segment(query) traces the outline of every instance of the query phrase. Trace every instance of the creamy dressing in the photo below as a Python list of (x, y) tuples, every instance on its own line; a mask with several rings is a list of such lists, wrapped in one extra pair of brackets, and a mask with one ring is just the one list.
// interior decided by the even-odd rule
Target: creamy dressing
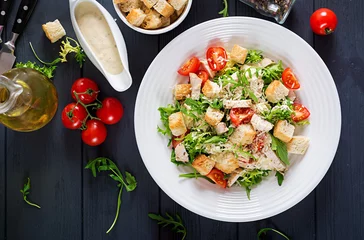
[(92, 3), (85, 2), (79, 4), (76, 9), (75, 12), (76, 21), (83, 36), (98, 60), (99, 60), (106, 71), (111, 74), (115, 75), (120, 74), (123, 70), (123, 68), (114, 37), (113, 36), (109, 26), (105, 18), (98, 8)]

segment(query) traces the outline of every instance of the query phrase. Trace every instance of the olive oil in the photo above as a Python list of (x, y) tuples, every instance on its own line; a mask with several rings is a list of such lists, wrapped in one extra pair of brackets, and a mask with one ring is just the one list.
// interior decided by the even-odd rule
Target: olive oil
[(23, 69), (14, 69), (4, 74), (0, 78), (0, 122), (7, 127), (16, 131), (27, 132), (38, 130), (51, 121), (57, 110), (58, 102), (57, 93), (55, 87), (51, 81), (43, 75), (32, 69), (21, 68)]

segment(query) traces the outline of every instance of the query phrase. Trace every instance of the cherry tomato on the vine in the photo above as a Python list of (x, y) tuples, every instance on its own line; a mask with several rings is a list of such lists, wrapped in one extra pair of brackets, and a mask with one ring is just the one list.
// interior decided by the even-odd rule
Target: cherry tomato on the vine
[(97, 84), (93, 81), (87, 78), (81, 78), (77, 80), (76, 80), (72, 86), (71, 90), (71, 94), (74, 100), (79, 101), (74, 93), (76, 92), (80, 101), (85, 104), (89, 104), (95, 101), (97, 97), (99, 92), (99, 88)]
[(88, 116), (87, 112), (84, 107), (80, 104), (72, 103), (70, 103), (63, 109), (62, 114), (62, 122), (65, 127), (69, 129), (78, 129), (82, 126), (84, 121), (87, 117)]
[(110, 98), (105, 98), (102, 102), (102, 107), (96, 111), (96, 116), (104, 123), (110, 125), (118, 123), (121, 119), (123, 115), (124, 111), (123, 107), (119, 100), (115, 98), (109, 97)]
[(82, 132), (81, 136), (84, 143), (90, 146), (97, 146), (101, 144), (105, 141), (107, 134), (107, 130), (105, 126), (101, 121), (97, 120), (90, 120), (86, 122), (86, 129), (82, 131)]

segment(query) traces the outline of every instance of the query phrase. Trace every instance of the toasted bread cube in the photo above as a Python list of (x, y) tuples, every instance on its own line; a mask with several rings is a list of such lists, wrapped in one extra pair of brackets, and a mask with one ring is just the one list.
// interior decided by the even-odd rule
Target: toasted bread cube
[(182, 100), (190, 96), (191, 94), (191, 84), (178, 84), (175, 86), (174, 93), (176, 100)]
[(151, 8), (156, 4), (158, 0), (142, 0), (145, 6), (150, 9)]
[(123, 4), (129, 1), (127, 0), (114, 0), (114, 3), (117, 4)]
[(217, 134), (217, 135), (221, 135), (229, 131), (229, 130), (226, 125), (226, 123), (222, 122), (218, 123), (215, 127), (215, 130)]
[(200, 63), (201, 69), (206, 71), (209, 75), (210, 78), (214, 78), (214, 77), (216, 73), (216, 72), (211, 69), (208, 64), (207, 60), (203, 59), (200, 59)]
[(256, 135), (256, 131), (254, 129), (251, 124), (243, 124), (237, 127), (229, 138), (229, 139), (232, 143), (240, 145), (244, 145), (251, 144), (253, 141)]
[(192, 165), (201, 175), (206, 175), (211, 172), (215, 165), (215, 161), (212, 160), (205, 155), (201, 154), (202, 155), (198, 155), (193, 162)]
[(176, 146), (175, 151), (176, 161), (183, 162), (189, 162), (189, 157), (185, 147), (183, 143), (180, 143)]
[(232, 173), (235, 169), (239, 168), (238, 160), (236, 159), (234, 154), (230, 152), (224, 153), (211, 155), (210, 158), (216, 162), (215, 167), (216, 168), (227, 174), (228, 174)]
[(128, 1), (120, 0), (114, 0), (115, 3), (118, 3), (118, 6), (121, 11), (126, 13), (131, 11), (133, 9), (141, 8), (142, 6), (142, 2), (139, 0), (126, 0)]
[(142, 24), (141, 27), (145, 29), (156, 29), (162, 26), (162, 21), (159, 13), (154, 10), (150, 10), (149, 8), (147, 15)]
[(59, 40), (66, 35), (66, 31), (65, 30), (58, 19), (57, 19), (53, 22), (49, 22), (45, 24), (42, 25), (42, 28), (46, 35), (49, 40), (53, 43), (57, 42)]
[(189, 74), (191, 86), (192, 90), (191, 97), (193, 100), (198, 100), (200, 97), (202, 81), (195, 73), (191, 73)]
[(286, 120), (279, 120), (275, 125), (273, 133), (274, 136), (282, 141), (287, 143), (288, 142), (292, 139), (294, 133), (295, 127)]
[(143, 23), (147, 15), (140, 9), (139, 8), (137, 9), (132, 9), (126, 17), (126, 18), (130, 24), (131, 24), (138, 27)]
[(243, 171), (244, 170), (240, 168), (238, 169), (237, 169), (231, 173), (227, 183), (228, 187), (231, 187), (238, 179), (241, 175), (241, 174)]
[(209, 80), (207, 80), (204, 85), (202, 89), (203, 94), (207, 97), (209, 98), (213, 98), (217, 96), (219, 94), (220, 90), (220, 88), (218, 84)]
[(244, 64), (248, 53), (248, 50), (236, 44), (235, 44), (232, 49), (230, 54), (231, 60), (232, 60), (238, 63), (243, 64)]
[(294, 136), (287, 144), (287, 151), (290, 153), (304, 155), (307, 150), (309, 146), (310, 139), (304, 136)]
[(170, 17), (174, 12), (175, 11), (173, 7), (165, 0), (158, 0), (156, 4), (154, 5), (154, 9), (163, 16), (166, 17)]
[(180, 136), (186, 133), (187, 131), (186, 125), (185, 124), (183, 114), (180, 112), (176, 112), (178, 113), (174, 113), (169, 116), (169, 127), (171, 131), (174, 136)]
[(161, 27), (166, 27), (170, 25), (171, 23), (171, 18), (169, 17), (163, 17), (162, 15), (161, 20), (161, 26), (159, 27), (163, 28)]
[(252, 116), (251, 123), (253, 127), (256, 131), (269, 132), (272, 128), (273, 130), (273, 124), (268, 121), (264, 120), (263, 118), (256, 114), (255, 114)]
[(188, 0), (168, 0), (168, 3), (177, 11), (179, 11), (184, 8), (185, 5), (187, 4)]
[(223, 103), (225, 109), (240, 108), (248, 108), (252, 107), (252, 101), (250, 100), (224, 100)]
[(268, 86), (265, 92), (267, 99), (269, 102), (276, 103), (280, 101), (281, 100), (285, 99), (286, 95), (287, 97), (289, 93), (289, 89), (286, 88), (280, 81), (276, 80), (273, 80)]
[(176, 12), (177, 17), (181, 16), (184, 11), (186, 7), (186, 5), (184, 5), (181, 9), (176, 11), (175, 14)]
[(221, 111), (220, 110), (209, 107), (208, 108), (206, 112), (204, 118), (207, 123), (212, 126), (216, 126), (219, 122), (220, 123), (224, 116), (224, 113)]

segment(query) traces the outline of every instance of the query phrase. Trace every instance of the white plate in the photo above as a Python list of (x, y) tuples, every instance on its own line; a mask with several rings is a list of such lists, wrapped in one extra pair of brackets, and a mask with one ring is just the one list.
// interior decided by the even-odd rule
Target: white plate
[[(244, 222), (262, 219), (281, 213), (298, 203), (314, 189), (325, 175), (331, 164), (335, 155), (340, 137), (341, 123), (341, 112), (338, 94), (332, 77), (326, 65), (315, 51), (301, 38), (287, 29), (272, 23), (254, 18), (240, 17), (230, 17), (209, 21), (196, 26), (179, 35), (162, 50), (151, 64), (143, 79), (137, 98), (135, 110), (135, 125), (136, 137), (140, 153), (147, 168), (153, 178), (164, 192), (182, 206), (200, 215), (213, 219), (230, 222)], [(290, 66), (299, 78), (302, 87), (298, 94), (299, 98), (311, 111), (310, 124), (300, 132), (311, 139), (310, 147), (304, 157), (290, 156), (291, 165), (281, 188), (273, 175), (251, 191), (251, 200), (247, 199), (245, 191), (239, 187), (223, 190), (203, 179), (181, 179), (177, 175), (192, 171), (185, 167), (176, 167), (170, 160), (171, 149), (167, 148), (168, 139), (157, 132), (157, 127), (160, 123), (158, 108), (172, 102), (172, 87), (183, 78), (178, 76), (177, 71), (181, 64), (191, 56), (203, 57), (207, 48), (212, 45), (225, 47), (229, 51), (234, 44), (239, 44), (247, 48), (259, 49), (263, 50), (265, 55), (276, 60), (281, 59), (285, 66)]]

